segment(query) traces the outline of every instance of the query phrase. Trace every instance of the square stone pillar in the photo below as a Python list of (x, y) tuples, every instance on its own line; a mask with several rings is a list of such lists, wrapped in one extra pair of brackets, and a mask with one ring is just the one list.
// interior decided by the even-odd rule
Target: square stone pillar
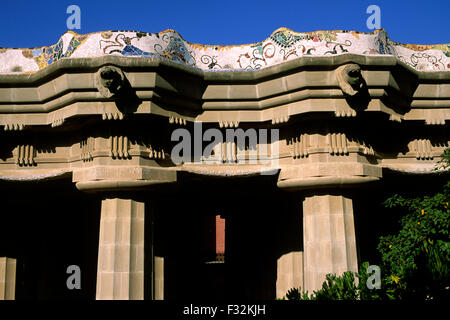
[(0, 300), (15, 300), (15, 293), (16, 271), (16, 259), (5, 257), (1, 257), (0, 260)]
[(303, 252), (299, 251), (295, 252), (296, 251), (287, 253), (280, 257), (277, 261), (277, 270), (276, 293), (276, 298), (283, 298), (290, 289), (295, 288), (303, 288)]
[(139, 300), (144, 299), (144, 232), (145, 204), (134, 200), (114, 198), (102, 200), (99, 243), (98, 262), (97, 285), (96, 298), (100, 300)]
[(346, 271), (351, 271), (356, 272), (358, 268), (352, 200), (343, 196), (327, 195), (318, 195), (306, 197), (303, 203), (304, 260), (304, 290), (310, 293), (321, 288), (327, 273), (334, 273), (339, 276)]
[(154, 293), (153, 300), (164, 300), (164, 257), (159, 257), (155, 256), (154, 259)]

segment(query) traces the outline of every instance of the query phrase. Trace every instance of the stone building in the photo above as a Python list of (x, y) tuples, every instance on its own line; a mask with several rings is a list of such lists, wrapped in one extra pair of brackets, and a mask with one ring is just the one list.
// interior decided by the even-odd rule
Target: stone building
[[(275, 299), (294, 286), (311, 292), (319, 288), (326, 274), (357, 270), (360, 263), (371, 258), (378, 234), (392, 226), (393, 220), (379, 213), (379, 202), (390, 193), (407, 190), (430, 190), (439, 179), (432, 170), (450, 140), (447, 121), (450, 117), (450, 45), (406, 45), (391, 41), (383, 29), (370, 33), (339, 31), (300, 33), (282, 28), (260, 43), (236, 46), (211, 46), (188, 43), (173, 29), (160, 32), (110, 31), (81, 35), (67, 31), (54, 46), (28, 49), (0, 48), (0, 187), (1, 193), (0, 272), (0, 299), (159, 299), (230, 298)], [(69, 282), (78, 280), (67, 268), (78, 265), (81, 288), (70, 289)]]

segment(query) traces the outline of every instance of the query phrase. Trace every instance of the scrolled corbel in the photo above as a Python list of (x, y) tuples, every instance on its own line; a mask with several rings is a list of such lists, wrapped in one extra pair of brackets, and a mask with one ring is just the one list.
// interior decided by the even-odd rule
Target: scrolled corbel
[(109, 65), (108, 66), (104, 66), (99, 69), (96, 74), (95, 78), (95, 82), (96, 86), (99, 91), (104, 97), (109, 98), (119, 93), (124, 88), (126, 83), (126, 79), (124, 74), (121, 69), (115, 66)]
[(346, 64), (341, 66), (336, 69), (338, 83), (342, 91), (347, 95), (352, 97), (363, 91), (365, 87), (365, 82), (363, 76), (362, 78), (361, 69), (358, 64), (351, 63), (353, 64)]

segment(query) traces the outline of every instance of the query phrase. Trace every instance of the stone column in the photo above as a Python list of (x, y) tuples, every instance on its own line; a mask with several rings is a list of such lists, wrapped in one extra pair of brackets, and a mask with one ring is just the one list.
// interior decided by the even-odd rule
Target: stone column
[(352, 200), (343, 196), (329, 195), (316, 195), (306, 197), (303, 203), (303, 221), (304, 243), (304, 290), (310, 292), (320, 289), (327, 273), (333, 273), (340, 275), (346, 271), (357, 271), (357, 258), (353, 212)]
[(135, 200), (114, 198), (102, 200), (100, 227), (98, 262), (97, 285), (96, 299), (100, 300), (139, 300), (144, 299), (144, 230), (145, 206), (144, 202), (134, 201)]
[(276, 293), (276, 297), (281, 298), (285, 296), (288, 291), (292, 288), (297, 288), (301, 287), (303, 290), (303, 252), (299, 251), (295, 252), (286, 253), (277, 260), (277, 270)]
[(16, 259), (4, 257), (0, 257), (0, 300), (15, 300), (15, 293), (16, 271)]
[(154, 294), (153, 299), (156, 300), (164, 300), (164, 257), (159, 257), (155, 256), (154, 259)]

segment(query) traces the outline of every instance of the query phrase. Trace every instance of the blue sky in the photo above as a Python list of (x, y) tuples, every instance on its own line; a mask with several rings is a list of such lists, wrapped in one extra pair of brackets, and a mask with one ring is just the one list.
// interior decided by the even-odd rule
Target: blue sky
[(152, 1), (122, 0), (98, 1), (94, 0), (48, 1), (0, 0), (0, 47), (34, 47), (54, 44), (67, 29), (66, 21), (69, 16), (66, 12), (67, 7), (73, 3), (81, 8), (81, 30), (73, 30), (83, 34), (97, 31), (112, 30), (135, 30), (149, 32), (158, 32), (167, 29), (175, 29), (189, 42), (205, 44), (246, 44), (264, 40), (277, 28), (286, 27), (299, 32), (306, 32), (320, 30), (353, 30), (365, 32), (371, 32), (366, 25), (367, 18), (366, 9), (371, 4), (379, 5), (381, 12), (381, 27), (386, 29), (391, 39), (399, 42), (417, 44), (427, 44), (450, 43), (450, 0), (387, 0), (383, 1), (369, 0), (342, 1), (318, 0), (272, 0), (268, 1), (234, 0), (191, 0), (187, 1), (169, 0)]

